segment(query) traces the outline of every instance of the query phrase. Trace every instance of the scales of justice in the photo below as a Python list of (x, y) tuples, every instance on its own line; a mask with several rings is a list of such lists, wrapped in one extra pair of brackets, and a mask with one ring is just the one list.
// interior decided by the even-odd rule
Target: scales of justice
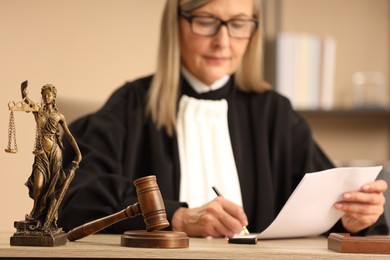
[[(116, 213), (84, 224), (71, 230), (67, 233), (57, 226), (58, 209), (67, 190), (74, 176), (82, 157), (79, 148), (66, 123), (64, 116), (57, 110), (56, 103), (57, 91), (54, 85), (47, 84), (42, 87), (41, 92), (43, 104), (39, 104), (32, 101), (28, 96), (27, 86), (28, 82), (24, 81), (21, 85), (22, 100), (17, 102), (9, 102), (8, 107), (10, 111), (8, 134), (8, 147), (4, 150), (8, 153), (16, 153), (18, 149), (16, 142), (16, 130), (14, 112), (24, 112), (33, 114), (36, 122), (34, 153), (34, 161), (31, 174), (26, 183), (29, 190), (29, 195), (34, 201), (32, 211), (25, 216), (24, 220), (14, 222), (14, 226), (17, 230), (10, 239), (11, 246), (58, 246), (66, 244), (67, 240), (74, 241), (95, 233), (122, 220), (142, 215), (146, 226), (146, 230), (126, 231), (121, 237), (121, 246), (130, 247), (171, 248), (185, 248), (189, 246), (189, 240), (185, 232), (168, 231), (160, 230), (169, 226), (166, 214), (165, 207), (155, 175), (145, 176), (133, 181), (139, 201)], [(76, 154), (72, 164), (72, 168), (66, 173), (62, 167), (62, 153), (63, 145), (61, 141), (61, 132), (67, 137)]]

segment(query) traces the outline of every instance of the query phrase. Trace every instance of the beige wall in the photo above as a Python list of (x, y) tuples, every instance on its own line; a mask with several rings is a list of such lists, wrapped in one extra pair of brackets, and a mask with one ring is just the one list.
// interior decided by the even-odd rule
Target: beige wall
[[(0, 0), (0, 105), (0, 118), (1, 122), (0, 143), (3, 152), (0, 151), (1, 178), (0, 185), (0, 230), (14, 231), (13, 221), (22, 219), (31, 210), (32, 200), (28, 198), (27, 189), (24, 184), (30, 173), (33, 158), (32, 152), (35, 124), (31, 114), (19, 113), (15, 114), (19, 152), (14, 155), (6, 154), (3, 149), (7, 146), (7, 129), (9, 112), (6, 107), (10, 100), (20, 101), (20, 83), (25, 80), (29, 80), (29, 92), (33, 100), (40, 101), (40, 87), (48, 82), (56, 85), (59, 91), (58, 106), (61, 112), (61, 101), (84, 102), (90, 107), (83, 107), (92, 111), (115, 89), (128, 80), (153, 72), (154, 68), (160, 20), (164, 0), (65, 0)], [(68, 120), (73, 119), (70, 115)]]

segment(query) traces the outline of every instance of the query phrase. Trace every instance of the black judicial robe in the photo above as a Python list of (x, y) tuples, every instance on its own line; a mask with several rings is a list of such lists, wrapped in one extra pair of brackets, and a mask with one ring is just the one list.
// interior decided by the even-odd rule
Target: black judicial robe
[[(146, 175), (155, 175), (164, 200), (169, 222), (178, 207), (185, 206), (185, 202), (179, 202), (180, 172), (179, 158), (176, 135), (169, 137), (163, 129), (158, 129), (149, 117), (145, 117), (146, 96), (153, 76), (149, 76), (126, 84), (113, 93), (104, 106), (95, 113), (81, 118), (70, 125), (70, 129), (76, 140), (83, 155), (83, 159), (69, 188), (59, 211), (59, 225), (67, 231), (86, 222), (117, 212), (138, 201), (132, 181)], [(308, 125), (292, 108), (289, 101), (272, 90), (262, 93), (251, 93), (240, 91), (235, 87), (233, 77), (220, 89), (198, 95), (183, 78), (181, 93), (196, 98), (213, 100), (226, 99), (228, 103), (228, 123), (232, 146), (240, 182), (244, 209), (248, 217), (250, 232), (261, 232), (273, 221), (305, 173), (335, 167), (312, 138)], [(127, 230), (145, 229), (142, 216), (124, 220), (106, 229), (105, 232), (121, 233)], [(388, 233), (383, 215), (375, 226), (365, 230), (365, 234)], [(64, 167), (70, 167), (74, 155), (67, 142), (64, 154)], [(339, 222), (331, 231), (344, 231)]]

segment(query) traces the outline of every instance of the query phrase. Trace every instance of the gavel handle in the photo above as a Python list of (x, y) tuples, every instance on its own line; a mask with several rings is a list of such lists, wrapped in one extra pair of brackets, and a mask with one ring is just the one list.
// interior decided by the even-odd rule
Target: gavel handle
[(132, 217), (141, 214), (141, 209), (138, 202), (134, 204), (129, 206), (123, 210), (113, 214), (87, 223), (75, 228), (68, 232), (67, 237), (69, 241), (74, 241), (95, 233), (103, 229), (124, 219)]

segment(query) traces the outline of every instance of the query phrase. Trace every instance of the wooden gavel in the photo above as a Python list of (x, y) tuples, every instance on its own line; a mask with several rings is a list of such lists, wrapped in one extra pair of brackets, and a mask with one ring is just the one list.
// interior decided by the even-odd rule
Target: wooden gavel
[(68, 232), (67, 238), (71, 241), (74, 241), (95, 233), (103, 229), (124, 219), (133, 217), (142, 214), (146, 226), (146, 230), (149, 231), (159, 230), (169, 226), (167, 219), (164, 203), (154, 175), (138, 178), (133, 182), (136, 190), (138, 201), (132, 205), (121, 211), (113, 214), (87, 223), (75, 228)]

